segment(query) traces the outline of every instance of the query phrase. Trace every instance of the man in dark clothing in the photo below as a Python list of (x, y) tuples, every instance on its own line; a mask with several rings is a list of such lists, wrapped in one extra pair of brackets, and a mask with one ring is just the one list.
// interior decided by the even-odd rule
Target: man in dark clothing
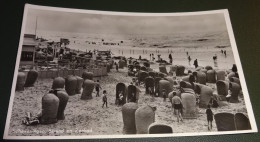
[(236, 64), (233, 64), (232, 71), (236, 73), (237, 72), (237, 68)]
[(209, 104), (208, 103), (208, 108), (206, 110), (207, 117), (208, 125), (208, 130), (211, 130), (212, 128), (213, 115), (214, 115), (211, 109)]
[(196, 58), (194, 61), (194, 64), (193, 64), (195, 67), (196, 69), (198, 66), (198, 62)]
[(172, 55), (170, 53), (169, 56), (170, 63), (172, 63)]

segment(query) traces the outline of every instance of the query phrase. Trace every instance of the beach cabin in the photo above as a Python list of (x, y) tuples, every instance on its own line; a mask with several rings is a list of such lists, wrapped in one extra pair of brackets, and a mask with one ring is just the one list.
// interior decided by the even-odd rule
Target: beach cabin
[(35, 56), (34, 52), (35, 54), (35, 49), (37, 45), (36, 39), (35, 41), (36, 36), (32, 34), (24, 34), (24, 38), (22, 48), (20, 63), (20, 65), (33, 65), (34, 63)]

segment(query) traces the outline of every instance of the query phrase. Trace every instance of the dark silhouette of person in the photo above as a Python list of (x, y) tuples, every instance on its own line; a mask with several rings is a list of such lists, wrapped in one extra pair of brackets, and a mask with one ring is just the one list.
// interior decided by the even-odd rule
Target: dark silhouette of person
[(172, 55), (170, 53), (169, 56), (170, 63), (172, 63)]
[(198, 66), (198, 62), (196, 58), (194, 61), (194, 64), (193, 64), (195, 67), (196, 69)]
[(233, 64), (232, 71), (236, 73), (237, 72), (237, 68), (236, 64)]

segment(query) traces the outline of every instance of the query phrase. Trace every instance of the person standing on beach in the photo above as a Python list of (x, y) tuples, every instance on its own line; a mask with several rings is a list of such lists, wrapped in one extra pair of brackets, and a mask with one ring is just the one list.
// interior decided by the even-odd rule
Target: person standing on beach
[(107, 104), (107, 93), (105, 89), (103, 92), (103, 97), (102, 98), (103, 102), (102, 109), (106, 103), (106, 107), (108, 107)]
[(96, 92), (96, 97), (99, 97), (99, 93), (100, 89), (102, 89), (99, 83), (99, 80), (97, 80), (95, 88)]
[(191, 58), (192, 57), (188, 56), (189, 66), (190, 64)]
[(170, 63), (172, 63), (172, 55), (170, 53), (169, 56)]
[(195, 67), (196, 69), (198, 66), (198, 62), (196, 58), (194, 61), (194, 64), (193, 64)]
[(172, 106), (174, 109), (174, 115), (178, 116), (177, 117), (177, 122), (181, 121), (179, 120), (183, 121), (182, 115), (181, 112), (182, 108), (183, 110), (181, 98), (179, 96), (175, 95), (172, 99)]
[(226, 50), (224, 50), (224, 54), (226, 58)]
[(208, 104), (208, 108), (206, 110), (207, 117), (208, 125), (208, 129), (209, 131), (212, 130), (212, 126), (213, 116), (214, 115), (210, 107), (210, 104)]

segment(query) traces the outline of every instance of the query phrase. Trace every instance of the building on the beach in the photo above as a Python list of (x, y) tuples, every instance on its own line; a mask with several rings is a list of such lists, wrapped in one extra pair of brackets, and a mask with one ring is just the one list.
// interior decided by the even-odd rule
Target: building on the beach
[(24, 34), (24, 38), (22, 48), (21, 56), (20, 61), (20, 65), (32, 65), (34, 64), (35, 54), (35, 49), (38, 44), (37, 44), (36, 40), (36, 36), (32, 34)]

